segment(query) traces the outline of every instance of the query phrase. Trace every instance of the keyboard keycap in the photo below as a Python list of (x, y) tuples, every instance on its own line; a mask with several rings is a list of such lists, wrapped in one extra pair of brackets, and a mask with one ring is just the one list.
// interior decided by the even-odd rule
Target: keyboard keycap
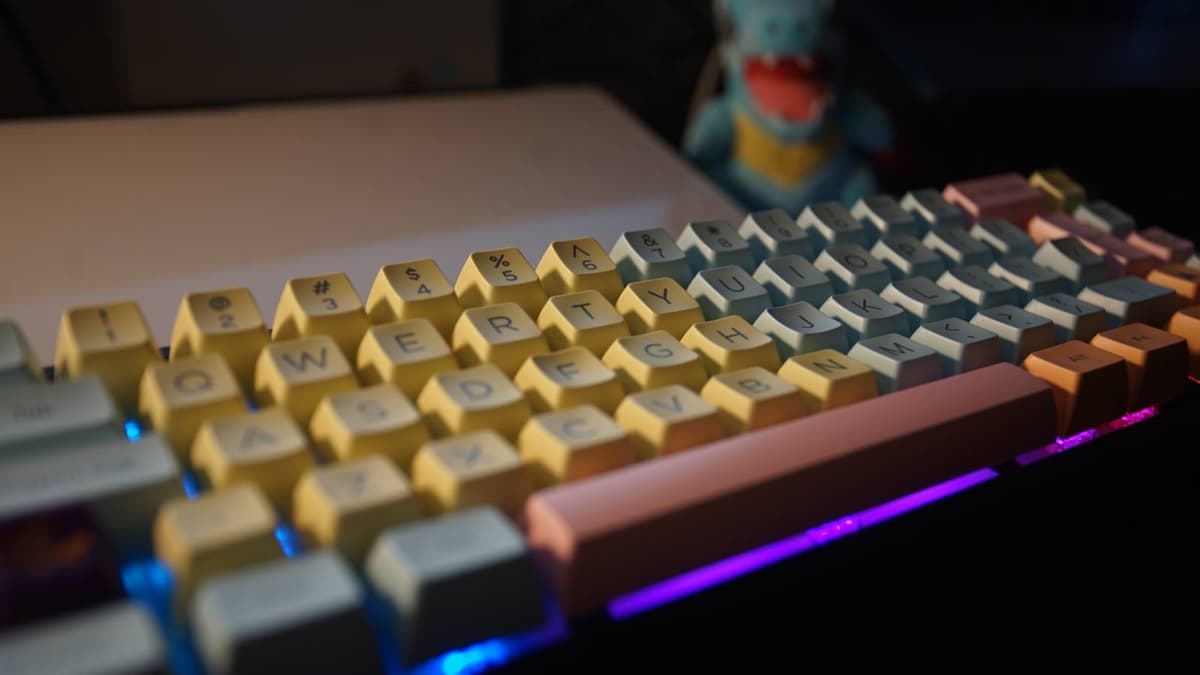
[(739, 267), (728, 266), (702, 270), (696, 274), (688, 288), (688, 293), (695, 298), (706, 318), (710, 320), (732, 315), (737, 315), (749, 321), (755, 320), (771, 303), (767, 290), (751, 277), (750, 273)]
[(510, 442), (493, 431), (488, 430), (432, 441), (419, 451), (413, 462), (413, 486), (427, 512), (438, 513), (489, 504), (514, 517), (520, 510), (533, 488), (532, 477)]
[(794, 255), (789, 255), (766, 259), (754, 273), (754, 280), (766, 289), (772, 305), (779, 306), (799, 302), (806, 302), (813, 305), (820, 305), (833, 294), (833, 286), (828, 277), (804, 258)]
[(0, 635), (0, 662), (6, 675), (166, 675), (168, 668), (166, 647), (155, 621), (148, 611), (134, 601), (122, 601), (45, 623), (40, 623), (19, 631)]
[(1016, 287), (1018, 291), (1017, 303), (1025, 304), (1034, 298), (1053, 293), (1065, 293), (1070, 292), (1072, 285), (1070, 281), (1053, 270), (1037, 264), (1025, 257), (1012, 256), (998, 259), (987, 270), (994, 277), (1007, 282)]
[(902, 199), (899, 205), (907, 211), (918, 216), (929, 224), (929, 229), (935, 229), (943, 227), (967, 227), (967, 214), (959, 207), (945, 200), (941, 193), (934, 188), (909, 191)]
[(537, 322), (551, 349), (556, 351), (575, 346), (583, 347), (600, 357), (617, 338), (630, 335), (630, 330), (624, 319), (611, 302), (595, 291), (582, 292), (551, 297), (543, 308)]
[(258, 307), (250, 291), (244, 287), (188, 294), (181, 301), (173, 326), (169, 355), (171, 361), (209, 354), (219, 354), (226, 360), (244, 391), (252, 391), (255, 365), (258, 356), (270, 339)]
[(1124, 323), (1139, 322), (1161, 327), (1169, 320), (1177, 306), (1174, 293), (1168, 288), (1150, 283), (1138, 277), (1123, 277), (1115, 280), (1089, 285), (1078, 294), (1081, 300), (1100, 307), (1108, 313), (1110, 326), (1114, 328)]
[(834, 245), (853, 244), (865, 247), (870, 245), (869, 234), (865, 226), (859, 221), (840, 203), (831, 201), (814, 204), (807, 207), (797, 219), (798, 225), (805, 230), (814, 245), (814, 252)]
[(1016, 172), (997, 175), (951, 183), (944, 188), (943, 195), (946, 200), (963, 208), (973, 223), (998, 218), (1007, 220), (1019, 226), (1024, 226), (1034, 215), (1051, 209), (1051, 204), (1044, 194), (1030, 184)]
[(300, 673), (383, 673), (383, 668), (362, 607), (364, 593), (353, 573), (336, 553), (316, 552), (295, 559), (264, 564), (214, 579), (198, 590), (191, 616), (191, 625), (199, 653), (210, 672), (244, 675), (273, 672)]
[(1107, 235), (1079, 222), (1064, 214), (1057, 213), (1039, 215), (1030, 222), (1030, 234), (1039, 244), (1049, 240), (1074, 237), (1083, 245), (1105, 261), (1109, 274), (1114, 275), (1133, 275), (1144, 276), (1160, 263), (1150, 254), (1126, 243), (1120, 239)]
[(875, 240), (882, 237), (901, 235), (915, 237), (922, 235), (920, 223), (893, 198), (888, 195), (878, 194), (860, 198), (851, 209), (851, 215), (871, 227)]
[(427, 427), (435, 438), (492, 429), (513, 440), (532, 413), (523, 393), (494, 365), (486, 364), (458, 371), (441, 373), (431, 378), (417, 399), (417, 406), (424, 417)]
[(486, 363), (496, 366), (508, 376), (513, 376), (528, 357), (549, 352), (550, 348), (543, 334), (531, 317), (515, 303), (503, 303), (464, 310), (455, 327), (452, 343), (457, 361), (465, 368)]
[(871, 368), (832, 349), (826, 349), (808, 353), (795, 355), (784, 361), (777, 375), (799, 389), (807, 413), (813, 414), (873, 398), (879, 393), (874, 372)]
[(1047, 241), (1042, 244), (1032, 258), (1033, 262), (1052, 270), (1073, 283), (1073, 291), (1077, 291), (1090, 284), (1106, 280), (1109, 276), (1104, 259), (1090, 250), (1078, 238), (1069, 237)]
[(708, 377), (703, 362), (698, 354), (664, 331), (657, 331), (619, 339), (609, 348), (603, 359), (604, 364), (616, 372), (626, 392), (634, 392), (677, 384), (699, 391)]
[(757, 329), (773, 340), (780, 355), (784, 358), (799, 354), (826, 349), (831, 349), (845, 353), (848, 346), (845, 329), (841, 323), (823, 314), (812, 305), (805, 301), (767, 309), (753, 325)]
[(1053, 388), (1058, 420), (1057, 432), (1060, 437), (1065, 437), (1116, 419), (1126, 411), (1127, 397), (1118, 393), (1128, 391), (1128, 381), (1124, 359), (1080, 341), (1073, 340), (1032, 354), (1024, 362), (1024, 368), (1032, 374), (1048, 383)]
[(684, 253), (675, 243), (674, 238), (661, 228), (627, 231), (620, 236), (611, 251), (611, 257), (626, 284), (661, 278), (671, 278), (683, 288), (690, 283), (692, 276), (691, 268)]
[(979, 311), (971, 320), (971, 323), (995, 334), (999, 338), (1002, 356), (1005, 361), (1019, 365), (1030, 353), (1053, 346), (1056, 342), (1055, 326), (1047, 319), (1012, 305), (1003, 305)]
[(704, 313), (697, 301), (672, 279), (663, 278), (630, 283), (618, 298), (616, 309), (624, 318), (633, 335), (662, 330), (677, 338), (682, 336), (693, 324), (704, 320)]
[(1036, 171), (1029, 178), (1029, 183), (1046, 195), (1055, 209), (1069, 213), (1075, 211), (1086, 199), (1086, 193), (1083, 187), (1060, 169), (1054, 168), (1049, 168)]
[(382, 266), (375, 278), (367, 300), (366, 311), (371, 322), (377, 324), (418, 319), (424, 319), (430, 322), (443, 337), (449, 338), (462, 309), (453, 287), (436, 262), (430, 259), (421, 259)]
[(256, 368), (255, 401), (260, 407), (281, 406), (302, 426), (307, 426), (320, 400), (326, 395), (358, 389), (358, 381), (345, 356), (329, 335), (270, 343), (260, 355)]
[(916, 237), (905, 235), (894, 235), (881, 238), (870, 251), (872, 255), (888, 267), (892, 279), (901, 279), (919, 277), (936, 278), (945, 271), (945, 264), (942, 258), (922, 244)]
[(901, 335), (893, 333), (861, 340), (850, 350), (849, 357), (869, 367), (874, 371), (878, 389), (882, 393), (890, 393), (935, 381), (941, 377), (942, 370), (937, 353), (928, 347), (913, 341)]
[(1172, 317), (1167, 327), (1168, 332), (1182, 337), (1187, 341), (1190, 358), (1189, 373), (1192, 378), (1200, 379), (1200, 307), (1191, 307), (1179, 311)]
[(191, 453), (191, 461), (215, 489), (226, 488), (243, 482), (254, 483), (270, 501), (276, 510), (286, 514), (290, 511), (293, 490), (301, 475), (314, 464), (313, 458), (309, 451), (307, 438), (294, 420), (279, 408), (267, 408), (254, 413), (208, 420), (200, 429)]
[(140, 414), (150, 421), (151, 426), (162, 435), (181, 458), (187, 457), (197, 432), (203, 422), (214, 417), (237, 415), (246, 411), (245, 399), (232, 371), (220, 354), (212, 353), (150, 366), (143, 373), (139, 406)]
[(52, 385), (37, 383), (12, 385), (0, 388), (0, 458), (8, 454), (36, 449), (46, 445), (72, 445), (86, 442), (124, 439), (121, 426), (122, 418), (102, 381), (96, 375), (58, 382)]
[(371, 327), (366, 333), (358, 351), (356, 369), (359, 380), (365, 385), (388, 383), (397, 387), (407, 396), (414, 399), (433, 375), (458, 369), (459, 365), (446, 340), (432, 322), (423, 318), (415, 318)]
[(522, 430), (518, 438), (521, 457), (533, 473), (537, 485), (541, 487), (580, 480), (631, 464), (636, 460), (634, 446), (627, 432), (600, 408), (590, 404), (583, 404), (575, 407), (534, 415)]
[(711, 220), (687, 223), (677, 240), (678, 247), (684, 252), (692, 271), (736, 265), (748, 273), (754, 270), (756, 263), (748, 242), (740, 236), (736, 230), (724, 220)]
[(7, 320), (0, 320), (0, 387), (41, 381), (42, 375), (39, 364), (22, 332), (15, 322)]
[(890, 333), (906, 333), (908, 326), (908, 319), (903, 310), (884, 300), (871, 290), (857, 290), (833, 296), (822, 305), (821, 312), (831, 317), (844, 325), (848, 341), (854, 343), (864, 338), (873, 337)]
[(369, 455), (335, 464), (312, 468), (305, 473), (297, 485), (293, 499), (293, 518), (297, 528), (309, 543), (337, 550), (354, 564), (360, 565), (380, 532), (389, 527), (418, 519), (422, 516), (418, 501), (408, 481), (391, 459), (384, 455)]
[(628, 395), (617, 409), (614, 420), (630, 434), (639, 458), (646, 459), (683, 451), (721, 439), (726, 433), (717, 408), (690, 389), (679, 385), (671, 385), (639, 392)]
[(942, 375), (949, 376), (956, 375), (1000, 362), (1003, 357), (999, 337), (992, 332), (957, 318), (926, 323), (918, 328), (911, 337), (913, 341), (931, 348), (941, 356)]
[(565, 409), (591, 403), (609, 413), (614, 412), (624, 395), (624, 390), (616, 373), (602, 362), (595, 354), (583, 347), (571, 347), (560, 351), (533, 356), (526, 360), (515, 377), (515, 383), (525, 394), (535, 412)]
[(1136, 225), (1132, 216), (1106, 201), (1100, 200), (1093, 200), (1085, 203), (1077, 207), (1072, 214), (1075, 219), (1084, 224), (1115, 237), (1124, 238), (1134, 231)]
[(759, 429), (803, 416), (804, 412), (804, 399), (798, 388), (770, 371), (760, 367), (753, 367), (717, 374), (710, 378), (701, 391), (701, 397), (716, 406), (729, 434), (738, 434)]
[(369, 581), (386, 599), (397, 616), (403, 655), (407, 662), (416, 663), (453, 648), (539, 626), (545, 621), (541, 582), (523, 535), (514, 525), (492, 508), (480, 508), (391, 529), (380, 536), (367, 559), (366, 571)]
[(698, 323), (686, 333), (680, 343), (696, 352), (709, 375), (756, 366), (765, 368), (773, 372), (780, 367), (779, 354), (772, 340), (740, 316), (732, 315), (719, 319)]
[(67, 310), (62, 316), (56, 344), (55, 377), (60, 380), (74, 379), (91, 374), (99, 376), (120, 408), (125, 411), (135, 411), (142, 372), (147, 366), (162, 362), (162, 356), (137, 304), (133, 302), (122, 302), (105, 305)]
[(967, 315), (972, 315), (979, 310), (1017, 302), (1018, 296), (1016, 287), (1006, 281), (988, 274), (983, 268), (975, 266), (966, 266), (950, 269), (937, 280), (938, 285), (962, 297)]
[(520, 305), (529, 316), (537, 316), (548, 298), (536, 273), (519, 249), (506, 248), (476, 252), (469, 255), (458, 276), (454, 289), (462, 308), (470, 308), (512, 302)]
[(1055, 325), (1056, 338), (1060, 342), (1071, 340), (1088, 341), (1097, 333), (1108, 328), (1108, 320), (1103, 309), (1067, 294), (1057, 293), (1036, 298), (1026, 305), (1025, 310), (1049, 320)]
[(946, 267), (951, 268), (962, 266), (974, 266), (985, 267), (993, 262), (994, 258), (990, 247), (970, 236), (966, 230), (961, 228), (942, 228), (928, 232), (923, 241), (924, 245), (942, 257)]
[(1176, 304), (1185, 306), (1190, 305), (1200, 304), (1200, 268), (1195, 268), (1180, 264), (1167, 264), (1150, 272), (1146, 280), (1152, 284), (1169, 288), (1175, 293)]
[(327, 275), (292, 279), (287, 282), (277, 307), (271, 337), (273, 341), (284, 341), (321, 336), (330, 336), (347, 358), (353, 362), (364, 334), (370, 325), (358, 295), (346, 274), (336, 273)]
[(917, 328), (922, 323), (953, 318), (962, 318), (965, 312), (963, 299), (957, 294), (942, 288), (926, 277), (914, 277), (914, 278), (895, 281), (886, 288), (881, 295), (883, 299), (902, 309), (907, 314), (909, 333)]
[(748, 242), (756, 262), (760, 264), (766, 259), (784, 256), (796, 256), (807, 260), (812, 258), (814, 254), (806, 232), (782, 208), (749, 213), (738, 229), (739, 235)]
[(968, 233), (972, 237), (988, 246), (997, 259), (1014, 256), (1032, 257), (1036, 251), (1037, 245), (1028, 234), (1008, 221), (1000, 219), (994, 219), (978, 223), (971, 227)]
[(587, 237), (578, 239), (552, 242), (547, 248), (538, 264), (536, 271), (547, 296), (553, 296), (590, 290), (597, 291), (611, 302), (615, 301), (625, 285), (613, 261), (594, 238)]
[(835, 292), (840, 293), (862, 289), (873, 291), (877, 293), (883, 290), (891, 280), (891, 275), (886, 266), (860, 246), (854, 244), (830, 246), (818, 256), (814, 264), (816, 268), (826, 274), (833, 284)]
[[(883, 502), (980, 468), (996, 465), (1053, 441), (1054, 415), (1050, 388), (1012, 365), (1000, 364), (837, 410), (777, 425), (750, 436), (736, 437), (696, 452), (665, 458), (582, 482), (539, 492), (527, 503), (526, 514), (530, 544), (543, 556), (567, 615), (577, 616), (599, 608), (618, 595)], [(796, 452), (799, 437), (812, 452)], [(828, 489), (832, 485), (853, 485), (855, 489)], [(665, 536), (671, 536), (671, 547), (660, 546)], [(714, 517), (713, 504), (720, 504), (720, 518)], [(896, 467), (891, 471), (873, 471), (881, 466)]]
[(1183, 395), (1187, 385), (1188, 350), (1186, 341), (1180, 337), (1142, 323), (1132, 323), (1100, 333), (1092, 338), (1091, 345), (1120, 357), (1125, 361), (1129, 386), (1127, 408), (1132, 411), (1167, 402)]
[(378, 454), (388, 457), (404, 470), (409, 470), (413, 456), (419, 447), (429, 440), (429, 434), (418, 411), (406, 396), (392, 384), (380, 384), (353, 391), (333, 394), (324, 398), (318, 406), (309, 425), (310, 436), (316, 448), (325, 459), (331, 461), (346, 461)]
[(1191, 241), (1177, 236), (1159, 227), (1152, 227), (1132, 232), (1126, 239), (1127, 243), (1150, 254), (1154, 257), (1164, 262), (1183, 262), (1195, 253), (1195, 246)]

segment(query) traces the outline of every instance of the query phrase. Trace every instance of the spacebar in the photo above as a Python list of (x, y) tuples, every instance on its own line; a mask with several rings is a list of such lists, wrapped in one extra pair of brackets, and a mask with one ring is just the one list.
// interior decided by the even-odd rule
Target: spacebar
[(1000, 364), (744, 435), (579, 482), (539, 492), (526, 503), (526, 524), (531, 544), (544, 560), (564, 609), (571, 616), (585, 615), (624, 593), (981, 468), (996, 465), (1054, 440), (1055, 406), (1050, 387), (1014, 365)]

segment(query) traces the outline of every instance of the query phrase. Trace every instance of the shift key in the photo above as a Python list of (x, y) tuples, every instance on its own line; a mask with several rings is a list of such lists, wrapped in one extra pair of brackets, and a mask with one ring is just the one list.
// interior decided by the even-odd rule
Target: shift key
[(0, 388), (0, 457), (22, 447), (52, 444), (70, 444), (123, 439), (120, 416), (113, 400), (100, 379), (94, 375), (78, 379), (63, 381), (52, 384), (33, 383)]

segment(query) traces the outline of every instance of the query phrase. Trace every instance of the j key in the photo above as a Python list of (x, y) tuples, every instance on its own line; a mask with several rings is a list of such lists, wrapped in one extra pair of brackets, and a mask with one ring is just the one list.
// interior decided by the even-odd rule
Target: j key
[(106, 305), (66, 310), (62, 316), (56, 344), (55, 371), (57, 379), (77, 378), (90, 374), (99, 375), (122, 410), (136, 411), (139, 385), (144, 367), (161, 362), (162, 358), (158, 347), (137, 304), (131, 301)]
[(427, 258), (382, 266), (376, 276), (367, 300), (366, 311), (372, 323), (379, 324), (405, 320), (422, 319), (428, 320), (444, 337), (448, 338), (462, 309), (453, 287), (435, 261)]
[(1053, 389), (1058, 420), (1057, 431), (1060, 437), (1068, 436), (1118, 418), (1126, 411), (1126, 397), (1115, 393), (1128, 391), (1126, 367), (1122, 358), (1080, 341), (1073, 340), (1032, 354), (1024, 361), (1024, 368), (1032, 374), (1050, 384)]
[(1190, 355), (1189, 374), (1194, 378), (1200, 379), (1200, 307), (1191, 307), (1179, 311), (1172, 317), (1167, 327), (1167, 331), (1184, 338), (1187, 342)]
[(1000, 342), (1002, 356), (1005, 361), (1019, 365), (1030, 353), (1053, 346), (1056, 342), (1055, 327), (1050, 320), (1012, 305), (1003, 305), (979, 311), (971, 320), (971, 323), (996, 335)]
[(1187, 372), (1188, 354), (1187, 343), (1183, 338), (1141, 323), (1130, 324), (1097, 334), (1090, 343), (1094, 346), (1121, 357), (1126, 361), (1129, 388), (1128, 409), (1132, 411), (1167, 402), (1183, 395), (1187, 385)]
[(1132, 216), (1106, 201), (1100, 200), (1087, 202), (1077, 207), (1073, 213), (1074, 218), (1083, 223), (1115, 237), (1124, 238), (1134, 231), (1136, 224)]
[(945, 271), (945, 263), (941, 257), (929, 249), (916, 238), (908, 235), (896, 235), (881, 238), (871, 250), (872, 255), (886, 265), (890, 270), (892, 279), (901, 279), (917, 277), (926, 277), (934, 280)]
[(821, 312), (841, 322), (845, 326), (848, 342), (854, 343), (864, 338), (873, 337), (890, 333), (906, 333), (908, 328), (908, 320), (903, 310), (884, 300), (874, 292), (867, 290), (858, 290), (833, 296), (822, 305)]
[(1033, 239), (1021, 229), (1006, 220), (994, 219), (978, 223), (971, 227), (969, 232), (970, 236), (990, 247), (997, 258), (1016, 256), (1030, 257), (1034, 255), (1037, 246)]
[(345, 356), (351, 361), (355, 359), (358, 347), (370, 324), (358, 294), (345, 274), (338, 273), (320, 276), (292, 279), (287, 282), (277, 307), (271, 337), (274, 342), (326, 335), (332, 337)]
[(167, 649), (155, 620), (148, 610), (133, 601), (120, 601), (50, 622), (42, 623), (0, 637), (0, 662), (6, 675), (164, 675), (168, 673)]
[(748, 321), (754, 321), (771, 303), (766, 289), (751, 277), (749, 272), (736, 265), (702, 270), (697, 273), (688, 288), (688, 292), (698, 303), (707, 319), (711, 320), (737, 314)]
[(67, 380), (50, 385), (38, 383), (21, 384), (0, 388), (0, 457), (23, 449), (52, 444), (73, 444), (90, 441), (123, 440), (122, 419), (107, 389), (98, 377), (91, 376), (74, 380)]
[(1055, 293), (1033, 299), (1024, 307), (1027, 311), (1050, 320), (1055, 326), (1056, 337), (1058, 341), (1076, 340), (1085, 341), (1090, 340), (1095, 334), (1108, 328), (1108, 319), (1103, 309), (1068, 294)]
[(848, 356), (874, 369), (879, 392), (889, 393), (934, 381), (941, 377), (942, 369), (937, 352), (898, 334), (889, 334), (862, 340), (851, 349)]
[(964, 209), (973, 223), (996, 218), (1002, 218), (1022, 227), (1036, 214), (1050, 210), (1051, 204), (1044, 194), (1016, 173), (1007, 173), (987, 177), (951, 183), (942, 191), (946, 200)]
[(940, 355), (943, 375), (947, 376), (956, 375), (1000, 362), (1002, 357), (1000, 340), (996, 334), (960, 319), (948, 319), (938, 321), (928, 322), (917, 329), (912, 336), (913, 341), (931, 348)]
[(1112, 281), (1089, 285), (1080, 292), (1078, 297), (1084, 301), (1100, 307), (1108, 313), (1110, 326), (1114, 328), (1124, 323), (1140, 322), (1154, 326), (1163, 326), (1169, 320), (1177, 306), (1174, 293), (1168, 288), (1151, 283), (1137, 277), (1123, 277)]
[(814, 250), (822, 250), (828, 246), (844, 244), (856, 244), (865, 247), (870, 245), (869, 234), (864, 225), (852, 216), (848, 210), (838, 202), (824, 202), (808, 206), (796, 221), (808, 234), (814, 245)]
[(805, 301), (792, 304), (769, 308), (759, 317), (753, 326), (773, 340), (780, 355), (785, 359), (795, 355), (827, 349), (832, 349), (844, 353), (848, 346), (845, 328), (841, 323), (823, 314), (812, 305)]
[(221, 354), (233, 370), (244, 391), (252, 391), (255, 362), (262, 349), (269, 341), (268, 332), (252, 294), (245, 287), (222, 290), (188, 294), (183, 299), (177, 312), (172, 333), (169, 356), (172, 361), (212, 353)]
[(1078, 239), (1073, 237), (1068, 237), (1044, 242), (1032, 258), (1033, 262), (1053, 270), (1073, 283), (1075, 292), (1087, 285), (1104, 281), (1109, 277), (1104, 259), (1093, 252)]
[(980, 267), (972, 266), (965, 266), (948, 270), (938, 280), (938, 285), (961, 296), (964, 300), (966, 312), (969, 316), (978, 310), (1005, 304), (1014, 304), (1017, 300), (1017, 288), (1008, 282), (990, 275)]
[(588, 237), (578, 239), (552, 242), (547, 248), (536, 269), (537, 273), (548, 296), (552, 296), (589, 290), (599, 291), (610, 302), (615, 300), (625, 285), (613, 262), (595, 239)]
[(0, 387), (16, 384), (36, 382), (42, 380), (41, 371), (36, 358), (29, 347), (28, 343), (20, 329), (15, 322), (7, 320), (0, 320)]
[(627, 231), (620, 236), (609, 254), (626, 284), (658, 278), (672, 278), (682, 287), (686, 287), (690, 282), (693, 275), (684, 252), (675, 244), (674, 238), (661, 228)]
[(762, 263), (765, 259), (794, 255), (806, 259), (811, 259), (815, 253), (806, 233), (782, 208), (749, 213), (737, 232), (748, 242), (757, 263)]
[(1131, 233), (1126, 240), (1130, 245), (1145, 251), (1156, 258), (1164, 262), (1182, 262), (1195, 254), (1195, 246), (1191, 241), (1178, 237), (1167, 231), (1157, 227), (1152, 227)]
[(988, 246), (973, 238), (962, 228), (948, 227), (930, 231), (925, 237), (923, 242), (926, 247), (940, 255), (945, 262), (946, 266), (951, 268), (959, 266), (976, 266), (985, 267), (993, 261), (993, 255), (991, 250)]
[(469, 255), (460, 272), (455, 284), (455, 292), (462, 307), (467, 308), (510, 302), (520, 305), (530, 317), (538, 315), (547, 298), (546, 294), (535, 271), (518, 248), (506, 248), (476, 252)]
[(797, 255), (789, 255), (766, 259), (761, 263), (754, 274), (754, 280), (766, 289), (772, 305), (779, 306), (799, 302), (806, 302), (813, 305), (820, 305), (833, 294), (833, 286), (828, 277), (805, 258)]
[(693, 273), (705, 269), (735, 265), (750, 273), (756, 264), (749, 244), (729, 223), (723, 220), (712, 220), (687, 223), (676, 242), (684, 252)]
[(1190, 305), (1200, 304), (1200, 269), (1176, 263), (1172, 263), (1163, 266), (1151, 272), (1146, 278), (1148, 282), (1172, 289), (1176, 295), (1177, 303), (1185, 306)]
[(891, 275), (886, 266), (857, 244), (831, 245), (815, 260), (814, 266), (828, 276), (833, 284), (835, 292), (842, 293), (853, 290), (864, 289), (873, 291), (877, 293), (883, 290), (891, 280)]
[(945, 200), (941, 193), (935, 189), (930, 188), (911, 191), (904, 196), (900, 203), (901, 207), (909, 212), (919, 216), (929, 225), (929, 230), (944, 227), (967, 227), (967, 214), (961, 208)]
[(962, 298), (955, 293), (942, 288), (926, 277), (914, 277), (914, 278), (895, 281), (886, 288), (881, 295), (883, 299), (904, 310), (908, 316), (910, 332), (918, 327), (922, 323), (953, 318), (962, 318), (966, 310)]
[(1048, 197), (1056, 209), (1070, 213), (1077, 209), (1086, 200), (1086, 193), (1083, 187), (1060, 169), (1054, 168), (1037, 170), (1030, 176), (1029, 183), (1040, 190)]
[(998, 259), (988, 269), (989, 274), (997, 278), (1008, 282), (1018, 289), (1018, 302), (1023, 305), (1036, 297), (1052, 293), (1069, 292), (1072, 286), (1070, 281), (1056, 272), (1033, 262), (1027, 257), (1011, 256)]
[(871, 195), (859, 199), (850, 211), (852, 216), (870, 225), (876, 238), (887, 236), (904, 235), (914, 237), (922, 235), (919, 221), (893, 198), (887, 195)]

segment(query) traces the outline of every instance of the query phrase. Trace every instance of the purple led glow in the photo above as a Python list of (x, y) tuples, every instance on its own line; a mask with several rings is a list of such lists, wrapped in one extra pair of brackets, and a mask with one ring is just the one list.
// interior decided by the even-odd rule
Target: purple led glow
[(1026, 466), (1051, 456), (1071, 449), (1105, 435), (1151, 418), (1159, 414), (1158, 406), (1151, 406), (1146, 408), (1123, 415), (1122, 417), (1100, 426), (1065, 438), (1058, 438), (1055, 442), (1041, 448), (1019, 455), (1015, 460), (1019, 466)]

